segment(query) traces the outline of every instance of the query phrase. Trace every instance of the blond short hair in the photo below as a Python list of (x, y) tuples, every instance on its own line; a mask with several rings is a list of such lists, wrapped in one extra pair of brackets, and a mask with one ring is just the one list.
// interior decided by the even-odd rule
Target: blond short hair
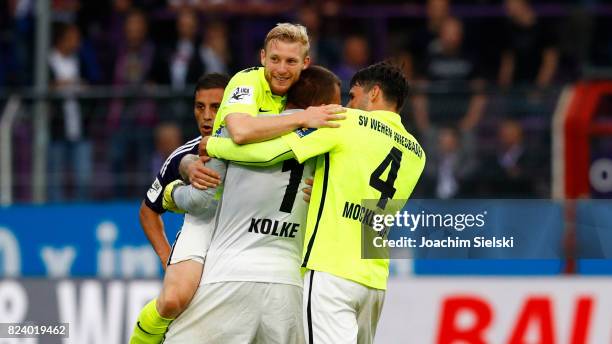
[(302, 25), (298, 24), (286, 23), (278, 23), (274, 28), (270, 30), (266, 36), (264, 43), (264, 49), (267, 49), (269, 42), (276, 40), (284, 42), (293, 43), (297, 42), (303, 45), (305, 49), (305, 55), (308, 55), (309, 50), (310, 46), (309, 44), (309, 40), (306, 28)]

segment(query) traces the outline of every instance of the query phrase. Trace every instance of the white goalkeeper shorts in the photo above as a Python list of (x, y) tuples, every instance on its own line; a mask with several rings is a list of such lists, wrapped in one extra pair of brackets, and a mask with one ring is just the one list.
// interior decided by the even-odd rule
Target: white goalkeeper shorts
[(274, 283), (250, 282), (218, 282), (200, 286), (189, 306), (178, 318), (171, 323), (163, 344), (205, 343), (220, 344), (268, 343), (289, 344), (304, 344), (304, 339), (302, 319), (302, 288), (294, 285)]
[(304, 330), (307, 343), (326, 344), (358, 343), (363, 344), (373, 343), (377, 324), (383, 307), (385, 291), (367, 287), (361, 284), (323, 272), (310, 270), (305, 275), (304, 283), (303, 306)]
[(167, 265), (170, 265), (189, 260), (193, 260), (203, 264), (205, 257), (210, 245), (214, 229), (214, 217), (202, 218), (196, 217), (185, 213), (184, 222), (180, 231), (178, 232), (169, 257)]

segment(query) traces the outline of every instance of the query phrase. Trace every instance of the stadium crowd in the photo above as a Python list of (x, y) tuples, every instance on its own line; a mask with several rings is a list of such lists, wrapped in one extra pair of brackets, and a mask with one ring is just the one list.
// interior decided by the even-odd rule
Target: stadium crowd
[[(52, 37), (48, 60), (51, 90), (62, 95), (49, 102), (50, 128), (48, 161), (48, 197), (49, 201), (139, 198), (149, 185), (150, 178), (173, 149), (197, 133), (191, 114), (191, 87), (202, 73), (220, 72), (230, 75), (255, 63), (265, 34), (277, 21), (301, 22), (309, 31), (313, 61), (334, 71), (342, 79), (344, 101), (349, 79), (358, 70), (376, 61), (390, 59), (401, 65), (412, 86), (411, 98), (402, 111), (405, 125), (423, 144), (429, 160), (416, 196), (442, 198), (475, 197), (548, 198), (550, 193), (550, 122), (561, 86), (586, 76), (594, 68), (604, 69), (612, 63), (612, 9), (597, 1), (464, 0), (392, 1), (285, 1), (127, 0), (99, 1), (51, 0)], [(0, 106), (10, 94), (33, 86), (35, 1), (9, 0), (0, 7)], [(16, 200), (30, 201), (31, 142), (32, 132), (30, 116), (22, 116), (14, 128)], [(111, 86), (130, 95), (109, 97), (82, 97), (100, 86)], [(166, 96), (140, 96), (128, 90), (147, 90), (162, 86)]]

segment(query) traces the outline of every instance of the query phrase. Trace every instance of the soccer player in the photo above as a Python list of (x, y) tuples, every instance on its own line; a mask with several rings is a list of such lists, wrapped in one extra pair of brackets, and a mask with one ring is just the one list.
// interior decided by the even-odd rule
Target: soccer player
[[(131, 338), (132, 343), (160, 343), (168, 323), (179, 314), (191, 299), (199, 283), (206, 248), (210, 240), (213, 227), (208, 230), (199, 227), (200, 220), (187, 213), (181, 230), (177, 235), (174, 245), (171, 249), (164, 231), (164, 223), (160, 215), (166, 211), (162, 206), (163, 191), (167, 184), (181, 177), (179, 170), (180, 161), (186, 154), (197, 154), (200, 138), (211, 134), (215, 117), (221, 102), (224, 90), (229, 81), (230, 76), (215, 73), (202, 76), (197, 82), (194, 93), (194, 113), (201, 136), (195, 138), (178, 148), (167, 158), (142, 203), (140, 209), (140, 221), (146, 235), (165, 268), (163, 287), (158, 297), (147, 304), (142, 310)], [(200, 186), (215, 187), (219, 181), (214, 178), (217, 173), (207, 168), (202, 164), (193, 164), (195, 179), (193, 183)]]
[(300, 163), (317, 155), (314, 185), (309, 208), (302, 267), (306, 269), (303, 307), (305, 332), (310, 343), (372, 343), (383, 304), (388, 275), (388, 259), (361, 259), (361, 222), (359, 217), (355, 218), (350, 210), (361, 205), (363, 200), (378, 199), (376, 208), (385, 209), (390, 200), (407, 200), (422, 173), (425, 162), (425, 155), (420, 145), (404, 128), (398, 113), (407, 94), (407, 82), (398, 68), (386, 63), (379, 63), (358, 71), (352, 78), (348, 108), (345, 119), (337, 130), (328, 128), (300, 130), (266, 142), (240, 146), (224, 138), (204, 138), (202, 142), (208, 155), (226, 160), (276, 163), (294, 156)]
[(334, 127), (338, 125), (332, 121), (344, 118), (334, 112), (338, 111), (336, 106), (308, 111), (301, 111), (281, 117), (276, 116), (256, 118), (259, 114), (279, 114), (285, 109), (286, 95), (289, 89), (300, 77), (300, 73), (310, 65), (308, 36), (305, 28), (301, 25), (287, 23), (280, 23), (269, 31), (265, 38), (263, 48), (260, 52), (260, 60), (263, 67), (252, 67), (237, 73), (231, 80), (226, 90), (218, 115), (215, 120), (215, 133), (219, 129), (225, 127), (233, 141), (240, 144), (262, 141), (273, 138), (299, 128), (322, 127)]
[[(294, 160), (287, 161), (268, 167), (245, 166), (229, 163), (225, 177), (222, 200), (219, 205), (216, 228), (207, 255), (201, 286), (187, 310), (170, 325), (164, 343), (204, 342), (211, 343), (304, 343), (302, 319), (302, 279), (299, 268), (301, 263), (307, 208), (307, 202), (297, 198), (299, 187), (306, 187), (305, 179), (314, 173), (314, 160), (301, 165)], [(303, 72), (298, 82), (293, 85), (287, 97), (287, 113), (294, 113), (305, 107), (340, 102), (340, 82), (334, 74), (321, 67), (313, 66)], [(192, 187), (175, 186), (164, 191), (178, 207), (200, 214), (209, 201), (202, 199), (198, 202), (194, 193), (210, 197), (212, 193), (201, 192)]]

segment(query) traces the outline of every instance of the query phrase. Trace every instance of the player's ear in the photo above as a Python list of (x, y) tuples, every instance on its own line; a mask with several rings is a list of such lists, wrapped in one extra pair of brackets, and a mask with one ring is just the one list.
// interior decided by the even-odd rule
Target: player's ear
[(306, 55), (304, 59), (304, 64), (302, 68), (302, 70), (303, 70), (307, 69), (310, 65), (311, 63), (311, 59), (309, 55)]
[(265, 49), (261, 49), (260, 52), (260, 61), (263, 67), (264, 66), (265, 68), (265, 60), (266, 54)]
[(368, 93), (369, 99), (372, 103), (376, 101), (381, 95), (381, 89), (379, 85), (375, 84), (376, 85), (373, 85)]

